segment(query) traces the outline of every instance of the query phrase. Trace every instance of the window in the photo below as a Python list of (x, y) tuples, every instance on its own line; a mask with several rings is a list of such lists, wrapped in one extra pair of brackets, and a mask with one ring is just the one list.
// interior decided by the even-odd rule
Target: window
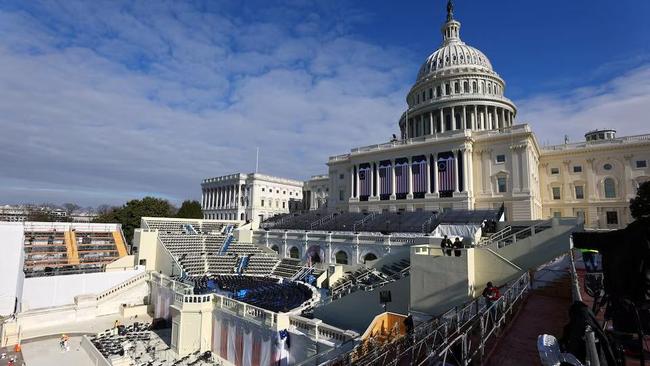
[(285, 208), (285, 204), (287, 203), (283, 202), (282, 203), (282, 208), (284, 209)]
[(560, 200), (561, 198), (561, 192), (560, 187), (552, 187), (552, 192), (553, 200)]
[(283, 195), (286, 195), (286, 191), (283, 191)]
[(262, 188), (261, 191), (264, 192), (265, 190), (265, 188)]
[(433, 97), (433, 88), (430, 88), (429, 91), (429, 99), (432, 99)]
[(503, 154), (498, 154), (500, 155), (496, 155), (496, 162), (499, 163), (504, 163), (506, 159), (505, 155)]
[(551, 168), (551, 173), (552, 175), (556, 175), (559, 174), (559, 168)]
[(499, 193), (503, 193), (507, 192), (506, 185), (506, 177), (497, 177), (497, 185), (498, 191)]
[(468, 93), (469, 91), (469, 82), (465, 81), (463, 85), (463, 91), (464, 93)]
[(585, 216), (584, 210), (575, 210), (575, 217), (579, 218), (584, 220)]
[(613, 178), (607, 178), (603, 181), (605, 197), (608, 198), (614, 198), (616, 197), (616, 193), (615, 182)]
[(437, 98), (438, 97), (440, 97), (442, 93), (442, 91), (441, 86), (437, 86), (436, 91)]
[(604, 163), (603, 169), (608, 171), (612, 169), (612, 165), (608, 163), (606, 163), (605, 165)]
[(582, 166), (578, 165), (574, 166), (573, 167), (573, 171), (574, 173), (578, 173), (582, 172)]
[(450, 93), (450, 86), (449, 84), (445, 84), (445, 95), (449, 95)]
[(556, 218), (560, 218), (561, 216), (561, 211), (553, 211), (552, 214), (553, 217)]
[(279, 194), (281, 192), (279, 190), (275, 190), (277, 191), (275, 192)]
[(580, 186), (575, 186), (575, 198), (578, 199), (584, 199), (584, 188), (581, 184)]
[(341, 180), (344, 179), (344, 174), (340, 174), (339, 176), (339, 180), (340, 178)]
[(618, 225), (618, 216), (616, 211), (607, 211), (606, 214), (606, 221), (607, 225)]
[(344, 201), (345, 199), (345, 194), (344, 190), (340, 190), (339, 193), (339, 199), (340, 201)]
[(456, 94), (459, 94), (460, 92), (460, 87), (459, 83), (454, 83), (455, 87), (453, 88), (456, 90), (454, 90)]
[(426, 99), (426, 91), (423, 91), (422, 94), (422, 101), (424, 102)]
[(264, 200), (261, 200), (261, 207), (264, 207)]
[(647, 166), (647, 161), (645, 160), (637, 160), (635, 163), (636, 168), (646, 168)]

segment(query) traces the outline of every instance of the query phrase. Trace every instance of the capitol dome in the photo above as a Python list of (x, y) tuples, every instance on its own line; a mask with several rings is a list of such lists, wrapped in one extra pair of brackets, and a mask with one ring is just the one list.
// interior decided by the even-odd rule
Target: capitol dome
[[(442, 46), (428, 57), (420, 68), (417, 78), (418, 81), (438, 72), (460, 67), (472, 67), (485, 69), (485, 71), (493, 71), (492, 66), (489, 60), (481, 51), (462, 42), (458, 36), (445, 39)], [(457, 27), (456, 29), (460, 28), (460, 22), (453, 21)], [(445, 28), (443, 28), (443, 35), (445, 32)]]
[(408, 107), (401, 117), (399, 122), (402, 138), (406, 139), (448, 133), (465, 130), (479, 131), (486, 130), (502, 130), (512, 126), (517, 112), (516, 107), (505, 95), (505, 82), (494, 70), (490, 61), (483, 52), (464, 43), (460, 37), (460, 22), (453, 18), (453, 3), (449, 0), (447, 7), (447, 18), (442, 27), (442, 45), (428, 57), (418, 71), (417, 78), (406, 98)]

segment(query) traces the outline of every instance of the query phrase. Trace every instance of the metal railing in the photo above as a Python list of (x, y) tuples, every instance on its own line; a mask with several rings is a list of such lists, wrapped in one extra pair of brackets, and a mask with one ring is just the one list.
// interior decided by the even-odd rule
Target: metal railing
[(397, 365), (408, 364), (413, 365), (436, 364), (444, 364), (448, 361), (460, 365), (468, 365), (475, 361), (481, 362), (485, 356), (487, 343), (507, 324), (529, 289), (530, 279), (528, 271), (510, 284), (499, 299), (487, 307), (484, 301), (480, 297), (462, 306), (450, 310), (434, 320), (418, 325), (413, 332), (383, 346), (357, 356), (355, 352), (363, 351), (362, 347), (358, 347), (352, 352), (339, 356), (327, 364), (333, 365)]
[(525, 239), (545, 230), (552, 227), (552, 220), (547, 220), (540, 223), (537, 223), (523, 229), (513, 232), (511, 227), (509, 226), (491, 236), (489, 240), (480, 242), (479, 245), (482, 246), (489, 245), (496, 242), (499, 248), (515, 243), (519, 240)]
[(365, 216), (365, 217), (358, 221), (353, 224), (353, 232), (357, 232), (357, 227), (362, 226), (368, 221), (370, 221), (374, 219), (377, 214), (376, 212), (373, 212), (369, 214)]

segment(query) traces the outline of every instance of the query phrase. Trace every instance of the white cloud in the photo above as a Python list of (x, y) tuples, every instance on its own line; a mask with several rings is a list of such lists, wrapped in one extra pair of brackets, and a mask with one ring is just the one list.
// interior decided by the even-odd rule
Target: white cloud
[(647, 111), (650, 104), (650, 65), (646, 64), (596, 86), (585, 86), (563, 93), (538, 95), (517, 102), (519, 113), (518, 122), (530, 122), (541, 143), (561, 144), (564, 139), (564, 135), (568, 135), (571, 141), (583, 141), (585, 132), (599, 128), (612, 128), (617, 130), (619, 136), (641, 134), (648, 133), (649, 122)]
[(261, 171), (300, 179), (326, 171), (327, 156), (347, 151), (350, 147), (386, 140), (396, 129), (405, 91), (416, 65), (404, 64), (405, 52), (357, 40), (344, 33), (340, 24), (324, 24), (316, 15), (301, 19), (297, 13), (275, 23), (268, 19), (253, 20), (221, 12), (201, 13), (186, 4), (175, 3), (142, 9), (108, 3), (108, 8), (65, 1), (65, 6), (2, 12), (0, 31), (0, 120), (1, 136), (0, 201), (77, 201), (81, 204), (116, 203), (145, 194), (155, 194), (178, 200), (200, 196), (200, 180), (205, 177), (253, 170), (256, 145), (261, 149)]

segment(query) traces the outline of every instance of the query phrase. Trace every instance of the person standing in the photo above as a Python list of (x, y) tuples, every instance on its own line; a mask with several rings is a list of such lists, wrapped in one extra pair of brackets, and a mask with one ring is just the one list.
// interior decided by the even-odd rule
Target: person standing
[(443, 255), (446, 255), (447, 247), (447, 235), (444, 235), (443, 240), (442, 238), (441, 243), (440, 245)]
[[(493, 304), (498, 301), (500, 297), (500, 293), (498, 287), (493, 286), (492, 282), (487, 282), (486, 287), (483, 291), (482, 296), (484, 297), (486, 304), (486, 309), (488, 309), (492, 308)], [(496, 308), (493, 310), (495, 314), (496, 312)]]
[(456, 257), (460, 257), (461, 255), (461, 250), (460, 250), (463, 246), (462, 242), (460, 241), (459, 237), (456, 237), (454, 242), (453, 243), (454, 254)]

